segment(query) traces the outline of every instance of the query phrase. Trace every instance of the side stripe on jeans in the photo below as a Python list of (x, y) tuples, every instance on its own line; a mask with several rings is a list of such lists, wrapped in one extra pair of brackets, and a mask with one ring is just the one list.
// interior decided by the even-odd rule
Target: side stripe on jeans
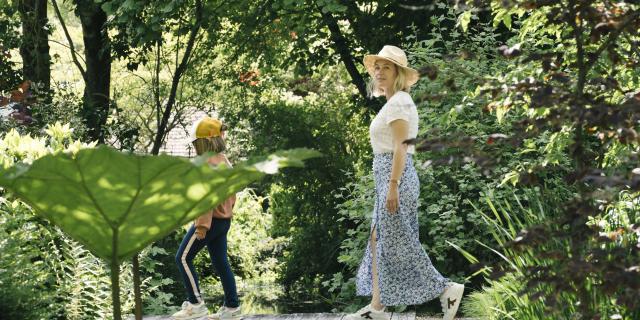
[(181, 257), (181, 261), (186, 274), (189, 279), (193, 292), (199, 302), (203, 301), (202, 300), (197, 288), (194, 277), (193, 276), (192, 271), (187, 263), (186, 259), (189, 252), (193, 243), (196, 239), (196, 237), (195, 232), (190, 239)]

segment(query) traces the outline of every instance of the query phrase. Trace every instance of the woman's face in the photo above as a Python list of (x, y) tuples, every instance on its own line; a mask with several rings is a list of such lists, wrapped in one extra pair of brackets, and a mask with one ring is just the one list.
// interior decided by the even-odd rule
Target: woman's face
[(388, 90), (392, 88), (394, 83), (397, 76), (397, 72), (396, 65), (393, 63), (383, 59), (378, 59), (374, 64), (374, 77), (378, 85), (383, 91), (388, 92)]

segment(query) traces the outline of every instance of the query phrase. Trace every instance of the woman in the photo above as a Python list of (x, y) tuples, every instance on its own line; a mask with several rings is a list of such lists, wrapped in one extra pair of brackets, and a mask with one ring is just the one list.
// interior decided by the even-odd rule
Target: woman
[(372, 296), (371, 303), (357, 312), (347, 316), (348, 320), (373, 319), (390, 319), (384, 311), (386, 306), (421, 304), (440, 296), (445, 320), (453, 319), (458, 308), (464, 288), (462, 284), (450, 282), (435, 269), (419, 241), (417, 214), (419, 191), (419, 181), (413, 162), (412, 155), (416, 148), (402, 143), (407, 139), (416, 138), (418, 131), (418, 115), (416, 106), (408, 92), (411, 86), (417, 82), (419, 75), (416, 70), (408, 67), (405, 52), (396, 46), (384, 46), (378, 55), (366, 55), (363, 63), (372, 78), (369, 85), (370, 93), (375, 96), (384, 95), (387, 101), (370, 125), (370, 139), (374, 154), (373, 167), (376, 191), (376, 197), (372, 220), (370, 239), (357, 275), (357, 295)]
[[(201, 318), (208, 315), (208, 311), (201, 296), (196, 273), (193, 264), (193, 260), (198, 252), (206, 246), (209, 252), (212, 264), (219, 274), (222, 283), (224, 294), (224, 304), (212, 318), (217, 319), (240, 319), (241, 316), (235, 280), (227, 258), (227, 236), (230, 226), (233, 206), (235, 202), (235, 196), (232, 196), (216, 208), (197, 218), (183, 239), (176, 256), (176, 263), (183, 280), (184, 285), (187, 291), (188, 301), (183, 302), (181, 310), (173, 314), (173, 318), (181, 320)], [(208, 161), (211, 165), (217, 165), (221, 163), (231, 166), (230, 162), (223, 153), (226, 147), (224, 140), (226, 127), (220, 120), (206, 117), (196, 122), (194, 126), (195, 140), (192, 142), (198, 155), (208, 152), (216, 152)]]

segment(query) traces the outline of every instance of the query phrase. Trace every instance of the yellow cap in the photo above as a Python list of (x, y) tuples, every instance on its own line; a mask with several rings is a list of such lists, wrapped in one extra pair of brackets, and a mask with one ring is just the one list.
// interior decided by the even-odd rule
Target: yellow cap
[(199, 121), (196, 127), (195, 134), (195, 138), (206, 138), (222, 136), (221, 135), (222, 122), (220, 120), (208, 117), (205, 117)]

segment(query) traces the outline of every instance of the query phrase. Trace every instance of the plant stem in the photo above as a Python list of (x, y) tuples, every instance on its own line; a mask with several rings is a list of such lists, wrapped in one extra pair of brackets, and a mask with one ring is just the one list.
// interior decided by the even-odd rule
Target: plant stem
[(113, 314), (113, 320), (122, 320), (121, 315), (120, 295), (119, 276), (119, 264), (116, 252), (117, 252), (117, 229), (112, 230), (114, 233), (112, 245), (112, 253), (110, 269), (111, 269), (111, 280), (112, 292)]
[(141, 284), (140, 280), (139, 263), (139, 255), (135, 254), (133, 258), (133, 275), (134, 289), (135, 311), (135, 320), (142, 320), (141, 292), (140, 288)]

